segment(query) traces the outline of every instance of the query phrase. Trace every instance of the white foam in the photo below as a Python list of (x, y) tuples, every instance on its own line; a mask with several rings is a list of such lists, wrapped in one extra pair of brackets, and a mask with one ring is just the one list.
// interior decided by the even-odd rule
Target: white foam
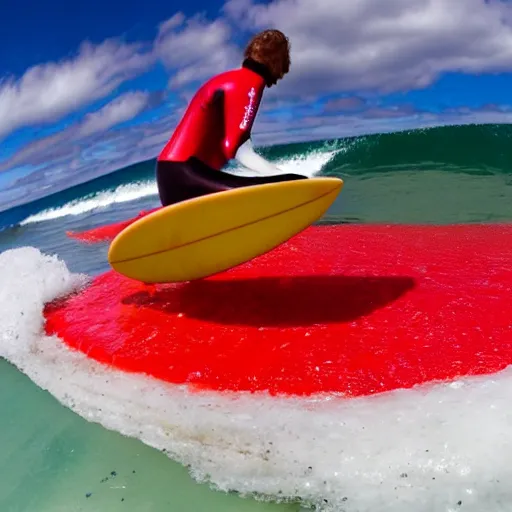
[[(341, 149), (333, 150), (317, 149), (308, 153), (302, 154), (289, 158), (282, 158), (273, 162), (280, 170), (279, 174), (295, 173), (310, 177), (319, 174), (323, 166), (329, 162)], [(248, 176), (255, 175), (253, 172), (238, 165), (227, 170), (232, 174)]]
[(127, 202), (150, 196), (157, 194), (157, 187), (155, 182), (151, 181), (120, 185), (114, 190), (101, 192), (94, 196), (89, 198), (80, 198), (69, 202), (60, 207), (47, 209), (26, 218), (19, 224), (22, 225), (52, 220), (66, 216), (74, 216), (98, 209), (107, 207), (113, 204)]
[[(75, 216), (106, 207), (116, 203), (128, 202), (158, 194), (157, 190), (156, 181), (149, 181), (121, 185), (114, 190), (101, 192), (91, 197), (79, 198), (69, 202), (60, 207), (46, 209), (22, 220), (19, 225), (48, 221), (67, 216)], [(335, 155), (336, 151), (328, 151), (316, 150), (310, 153), (290, 158), (281, 159), (276, 161), (283, 173), (298, 173), (310, 177), (319, 173), (322, 167)], [(240, 167), (235, 166), (226, 170), (233, 174), (252, 175)]]
[(188, 465), (193, 476), (199, 480), (208, 479), (220, 489), (260, 494), (271, 498), (300, 497), (320, 511), (438, 512), (471, 511), (499, 512), (511, 508), (512, 450), (512, 373), (509, 369), (492, 377), (474, 378), (454, 383), (419, 388), (353, 400), (330, 397), (316, 397), (308, 400), (241, 394), (189, 393), (185, 387), (172, 386), (144, 376), (112, 371), (77, 352), (69, 350), (55, 337), (43, 335), (42, 303), (84, 283), (84, 276), (71, 275), (63, 263), (32, 248), (20, 248), (0, 254), (0, 354), (17, 366), (39, 385), (84, 418), (166, 451), (174, 459)]

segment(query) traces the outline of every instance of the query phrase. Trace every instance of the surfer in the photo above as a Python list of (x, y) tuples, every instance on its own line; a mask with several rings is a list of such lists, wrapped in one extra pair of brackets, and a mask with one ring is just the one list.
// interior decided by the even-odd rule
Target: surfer
[[(251, 131), (265, 87), (271, 88), (290, 71), (290, 44), (288, 39), (281, 31), (273, 29), (263, 31), (253, 37), (245, 48), (244, 59), (240, 68), (223, 72), (211, 78), (199, 88), (173, 134), (157, 158), (156, 177), (160, 199), (163, 206), (207, 194), (244, 186), (308, 178), (302, 175), (286, 174), (254, 151), (251, 140)], [(236, 159), (243, 166), (258, 176), (238, 176), (222, 171), (223, 167), (232, 159)]]

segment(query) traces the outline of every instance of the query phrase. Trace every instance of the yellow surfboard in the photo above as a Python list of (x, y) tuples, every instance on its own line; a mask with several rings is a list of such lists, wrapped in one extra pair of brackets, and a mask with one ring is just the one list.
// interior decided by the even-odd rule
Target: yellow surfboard
[(272, 250), (322, 217), (339, 193), (344, 183), (339, 178), (319, 177), (301, 180), (250, 186), (207, 195), (163, 208), (136, 221), (118, 234), (109, 247), (108, 260), (113, 269), (126, 276), (147, 283), (180, 282), (203, 278), (226, 270)]

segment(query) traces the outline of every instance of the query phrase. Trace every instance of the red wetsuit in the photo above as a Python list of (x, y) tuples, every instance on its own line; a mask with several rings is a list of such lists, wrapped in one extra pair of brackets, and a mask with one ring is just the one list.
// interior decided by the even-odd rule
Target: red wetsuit
[(265, 85), (265, 80), (261, 75), (250, 69), (244, 67), (223, 73), (212, 78), (201, 87), (191, 101), (182, 119), (172, 136), (159, 155), (158, 160), (173, 161), (185, 161), (194, 156), (213, 169), (220, 170), (228, 161), (234, 157), (240, 145), (249, 138), (254, 119), (258, 110)]
[(234, 158), (239, 147), (249, 139), (251, 131), (261, 100), (265, 86), (272, 82), (265, 66), (247, 59), (241, 68), (222, 73), (210, 79), (200, 88), (191, 101), (182, 119), (157, 159), (157, 180), (160, 198), (163, 205), (170, 204), (197, 196), (241, 186), (303, 178), (303, 176), (287, 174), (269, 177), (242, 177), (220, 172), (230, 159)]

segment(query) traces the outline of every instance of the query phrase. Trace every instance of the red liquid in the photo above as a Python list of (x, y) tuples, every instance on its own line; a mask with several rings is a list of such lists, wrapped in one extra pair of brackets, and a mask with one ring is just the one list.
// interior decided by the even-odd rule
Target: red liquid
[(47, 333), (58, 335), (71, 347), (82, 351), (92, 358), (124, 371), (141, 372), (174, 383), (187, 383), (202, 389), (248, 391), (306, 395), (323, 392), (356, 396), (409, 387), (426, 382), (499, 371), (512, 362), (512, 226), (454, 226), (440, 227), (358, 225), (354, 226), (312, 227), (272, 252), (228, 272), (202, 281), (169, 285), (147, 286), (111, 272), (101, 275), (83, 292), (46, 307)]

